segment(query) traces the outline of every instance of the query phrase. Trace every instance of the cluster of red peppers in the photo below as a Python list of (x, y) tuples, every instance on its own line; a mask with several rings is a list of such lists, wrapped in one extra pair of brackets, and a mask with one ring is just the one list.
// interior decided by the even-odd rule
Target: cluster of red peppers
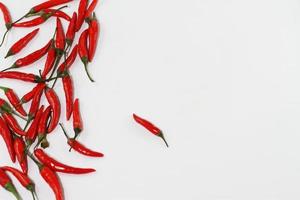
[[(88, 64), (93, 61), (97, 47), (100, 28), (94, 10), (99, 0), (79, 0), (78, 10), (71, 17), (63, 11), (67, 3), (76, 2), (72, 0), (49, 0), (33, 7), (23, 17), (13, 22), (9, 10), (4, 4), (0, 2), (0, 10), (2, 11), (6, 27), (6, 31), (0, 46), (2, 45), (8, 32), (19, 27), (25, 28), (36, 27), (33, 31), (30, 32), (13, 44), (6, 54), (5, 58), (16, 55), (20, 52), (38, 35), (39, 29), (37, 26), (52, 18), (56, 19), (56, 28), (53, 32), (53, 36), (39, 49), (22, 58), (17, 59), (10, 67), (3, 69), (0, 73), (0, 79), (11, 79), (35, 84), (30, 91), (25, 94), (20, 98), (14, 89), (4, 86), (0, 86), (7, 100), (0, 98), (0, 133), (6, 145), (10, 157), (13, 163), (18, 162), (21, 170), (7, 166), (0, 167), (0, 185), (15, 196), (19, 200), (21, 198), (9, 175), (14, 176), (26, 189), (32, 193), (33, 200), (37, 198), (34, 182), (28, 177), (28, 158), (32, 159), (39, 169), (40, 174), (52, 189), (54, 193), (56, 200), (64, 200), (64, 194), (58, 173), (83, 174), (94, 172), (95, 170), (91, 168), (81, 168), (67, 165), (57, 160), (48, 154), (45, 150), (49, 145), (47, 138), (59, 126), (66, 137), (66, 141), (71, 151), (72, 149), (82, 155), (92, 157), (104, 157), (102, 153), (91, 150), (78, 141), (78, 137), (83, 130), (83, 122), (81, 118), (79, 99), (74, 96), (73, 80), (70, 71), (78, 55), (82, 62), (89, 79), (93, 82), (94, 81), (88, 71)], [(58, 79), (62, 81), (66, 104), (66, 119), (73, 122), (74, 136), (69, 136), (61, 123), (61, 103), (54, 86)], [(20, 72), (16, 69), (27, 67), (43, 57), (46, 57), (44, 68), (37, 74)], [(26, 122), (26, 126), (22, 127), (16, 117)], [(48, 103), (43, 104), (41, 100), (44, 94)], [(23, 106), (30, 102), (30, 107), (28, 111)], [(75, 41), (74, 39), (77, 33), (80, 34), (79, 40)], [(64, 30), (63, 23), (67, 23), (67, 30)]]

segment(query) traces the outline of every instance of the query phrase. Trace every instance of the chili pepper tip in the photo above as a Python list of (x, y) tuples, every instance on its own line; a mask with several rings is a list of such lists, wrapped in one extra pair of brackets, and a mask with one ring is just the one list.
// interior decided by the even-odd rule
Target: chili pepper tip
[(4, 58), (6, 59), (7, 58), (13, 55), (13, 52), (10, 50), (9, 50)]
[(13, 194), (17, 200), (22, 200), (22, 199), (15, 187), (12, 183), (8, 183), (5, 187), (5, 189)]
[(162, 138), (168, 148), (169, 146), (162, 132), (157, 136), (161, 138)]

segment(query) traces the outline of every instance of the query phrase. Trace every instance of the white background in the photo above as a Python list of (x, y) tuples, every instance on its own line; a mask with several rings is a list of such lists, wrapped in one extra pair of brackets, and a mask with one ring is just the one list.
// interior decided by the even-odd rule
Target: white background
[[(87, 79), (80, 61), (73, 66), (72, 73), (75, 82), (76, 96), (80, 98), (85, 128), (80, 140), (91, 148), (103, 151), (107, 157), (103, 159), (90, 159), (68, 151), (64, 137), (59, 129), (49, 137), (52, 146), (47, 151), (57, 159), (76, 166), (89, 166), (98, 169), (97, 173), (82, 176), (59, 174), (65, 190), (66, 199), (76, 200), (89, 199), (120, 200), (200, 200), (253, 200), (295, 200), (300, 198), (300, 66), (300, 2), (296, 0), (283, 1), (279, 0), (154, 0), (150, 1), (134, 0), (103, 0), (96, 11), (101, 23), (101, 38), (95, 61), (90, 66), (90, 70), (96, 80), (96, 84), (91, 84)], [(55, 20), (51, 19), (42, 26), (39, 34), (24, 52), (15, 57), (0, 61), (2, 69), (8, 67), (19, 57), (23, 56), (45, 44), (51, 36), (55, 27)], [(149, 119), (162, 128), (171, 147), (166, 148), (161, 140), (153, 136), (132, 121), (131, 115), (134, 112)], [(18, 18), (41, 0), (3, 0), (11, 10), (14, 19)], [(40, 177), (34, 164), (30, 162), (30, 174), (38, 186), (37, 191), (41, 200), (54, 200), (52, 192)], [(4, 56), (11, 44), (32, 29), (14, 29), (9, 35), (5, 44), (0, 51), (0, 55)], [(31, 84), (1, 80), (1, 85), (8, 85), (16, 88), (20, 96), (31, 88)], [(1, 151), (0, 165), (11, 165), (3, 141), (0, 139)], [(37, 73), (44, 63), (44, 59), (29, 67), (29, 71)], [(14, 181), (25, 200), (30, 199), (30, 194)], [(13, 199), (10, 195), (1, 189), (0, 199)], [(57, 88), (64, 108), (64, 98), (60, 83)], [(65, 11), (70, 13), (77, 8), (77, 1)], [(71, 123), (65, 123), (71, 135)], [(63, 114), (62, 122), (66, 122)]]

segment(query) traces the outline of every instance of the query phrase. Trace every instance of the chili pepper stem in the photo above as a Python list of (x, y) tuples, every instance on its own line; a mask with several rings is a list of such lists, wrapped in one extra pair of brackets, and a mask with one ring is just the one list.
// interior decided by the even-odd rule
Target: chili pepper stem
[(91, 76), (88, 70), (88, 65), (87, 60), (85, 63), (84, 61), (84, 66), (86, 73), (88, 77), (91, 82), (95, 82)]
[(0, 48), (3, 44), (7, 34), (8, 34), (8, 33), (10, 29), (7, 29), (2, 38), (2, 40), (0, 46)]
[(18, 67), (17, 66), (14, 62), (14, 64), (12, 66), (5, 69), (0, 72), (4, 72)]
[(169, 146), (162, 132), (158, 135), (157, 136), (161, 138), (162, 138), (168, 148)]
[(44, 167), (43, 166), (33, 155), (33, 154), (28, 151), (26, 152), (29, 157), (29, 159), (30, 157), (32, 161), (40, 168)]
[(65, 129), (66, 128), (64, 128), (62, 123), (59, 123), (60, 126), (63, 132), (67, 139), (71, 139), (70, 138), (67, 133)]
[(17, 200), (22, 200), (21, 196), (20, 196), (15, 187), (12, 183), (8, 183), (5, 187), (5, 189), (12, 193), (15, 197)]
[(13, 52), (10, 50), (9, 50), (5, 57), (5, 59), (13, 55)]
[(13, 111), (12, 112), (12, 113), (25, 121), (27, 121), (29, 120), (24, 117), (18, 114), (17, 112)]

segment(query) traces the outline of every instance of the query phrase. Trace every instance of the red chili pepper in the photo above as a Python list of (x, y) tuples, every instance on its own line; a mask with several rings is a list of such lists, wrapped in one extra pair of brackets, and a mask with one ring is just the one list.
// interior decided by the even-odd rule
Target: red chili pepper
[(52, 42), (52, 40), (50, 40), (45, 46), (38, 50), (24, 57), (17, 60), (11, 67), (4, 70), (2, 71), (6, 71), (14, 68), (18, 68), (26, 66), (31, 64), (35, 62), (41, 58), (47, 53), (50, 46)]
[(0, 72), (0, 79), (3, 78), (19, 80), (26, 82), (29, 82), (36, 83), (42, 82), (45, 81), (38, 76), (30, 73), (26, 73), (14, 71), (10, 71), (8, 72)]
[(15, 163), (16, 159), (15, 150), (14, 152), (13, 143), (13, 138), (11, 133), (7, 125), (4, 120), (0, 117), (0, 134), (2, 137), (6, 145), (8, 152), (13, 163)]
[(38, 111), (40, 103), (41, 97), (43, 93), (43, 89), (44, 90), (46, 85), (44, 83), (43, 86), (38, 88), (38, 89), (35, 94), (31, 103), (31, 105), (28, 116), (29, 120), (29, 121), (35, 116), (37, 111)]
[(26, 147), (24, 142), (23, 139), (22, 139), (18, 137), (17, 136), (14, 140), (14, 150), (16, 155), (17, 161), (18, 159), (19, 164), (21, 167), (22, 171), (26, 174), (28, 173), (28, 167), (27, 156), (25, 154)]
[(48, 52), (46, 61), (44, 69), (42, 73), (42, 77), (45, 78), (51, 70), (53, 67), (55, 62), (56, 56), (56, 51), (54, 46), (52, 44)]
[(95, 170), (90, 168), (80, 168), (69, 166), (59, 162), (48, 155), (41, 149), (36, 149), (35, 151), (34, 149), (34, 154), (38, 159), (41, 163), (47, 166), (51, 169), (57, 172), (67, 173), (72, 174), (84, 174), (88, 173), (95, 172)]
[(83, 125), (81, 116), (80, 112), (79, 99), (77, 99), (79, 98), (75, 99), (73, 106), (73, 127), (75, 134), (75, 138), (73, 139), (76, 139), (79, 134), (80, 134), (83, 129)]
[(58, 49), (58, 53), (60, 53), (62, 54), (63, 50), (64, 51), (66, 39), (65, 41), (65, 35), (64, 31), (60, 18), (57, 18), (56, 23), (56, 33), (55, 46), (57, 51)]
[(43, 23), (49, 19), (52, 15), (53, 14), (42, 14), (44, 15), (40, 16), (28, 21), (22, 22), (17, 23), (13, 24), (13, 27), (20, 27), (25, 28), (34, 27), (39, 25)]
[(95, 13), (93, 13), (93, 17), (90, 19), (89, 23), (88, 34), (89, 42), (88, 57), (90, 62), (92, 61), (95, 55), (95, 54), (97, 47), (98, 42), (99, 34), (100, 29), (98, 21), (96, 17)]
[(56, 6), (61, 5), (72, 1), (74, 0), (49, 0), (47, 1), (37, 5), (32, 8), (31, 9), (29, 13), (30, 14), (36, 13), (41, 11), (42, 10)]
[(26, 175), (28, 174), (23, 173), (17, 169), (7, 166), (5, 166), (1, 168), (5, 171), (6, 171), (10, 172), (21, 184), (23, 187), (30, 191), (33, 197), (34, 200), (36, 195), (35, 189), (35, 185), (33, 181)]
[(36, 92), (40, 90), (40, 88), (44, 88), (45, 87), (45, 83), (40, 83), (38, 84), (29, 92), (24, 95), (21, 99), (20, 104), (26, 103), (30, 101), (35, 96)]
[(88, 4), (88, 0), (80, 0), (79, 6), (78, 9), (78, 16), (76, 24), (76, 32), (78, 32), (81, 28), (85, 18), (85, 15)]
[(94, 151), (86, 147), (82, 144), (80, 143), (76, 140), (69, 137), (62, 125), (61, 123), (60, 125), (62, 129), (64, 134), (68, 140), (68, 143), (72, 149), (73, 149), (79, 153), (86, 156), (95, 157), (103, 157), (104, 155), (102, 153)]
[(51, 108), (52, 110), (51, 106), (48, 106), (43, 113), (40, 120), (37, 131), (38, 135), (38, 143), (37, 147), (45, 138), (47, 133), (47, 126), (50, 116), (50, 115), (52, 111)]
[(8, 30), (10, 29), (12, 25), (12, 21), (10, 13), (8, 9), (4, 4), (0, 2), (0, 10), (2, 11), (5, 23), (7, 30)]
[(15, 43), (14, 44), (9, 50), (5, 57), (6, 58), (10, 56), (14, 55), (18, 53), (24, 48), (25, 48), (30, 41), (36, 36), (39, 31), (39, 28), (37, 28), (20, 39)]
[(95, 82), (94, 81), (90, 75), (87, 68), (88, 66), (88, 61), (89, 63), (88, 56), (88, 52), (87, 41), (88, 33), (88, 29), (84, 30), (86, 31), (83, 31), (79, 39), (78, 48), (78, 53), (80, 57), (82, 62), (83, 62), (85, 69), (86, 72), (88, 76), (91, 81), (91, 82)]
[(98, 3), (98, 0), (93, 0), (89, 7), (88, 8), (85, 15), (85, 19), (87, 19), (91, 16), (95, 9)]
[(26, 141), (27, 145), (31, 145), (35, 140), (37, 136), (37, 132), (38, 126), (40, 122), (40, 120), (44, 110), (44, 106), (41, 106), (37, 113), (36, 114), (36, 115), (32, 123), (27, 132), (26, 139)]
[(24, 136), (26, 135), (26, 131), (25, 133), (20, 126), (17, 121), (13, 116), (12, 114), (7, 112), (3, 112), (2, 114), (2, 118), (3, 117), (5, 121), (12, 130), (14, 132), (18, 134), (19, 135)]
[(163, 139), (167, 147), (168, 147), (168, 145), (167, 141), (166, 141), (162, 131), (157, 127), (153, 124), (147, 120), (140, 117), (135, 114), (133, 114), (133, 116), (134, 120), (148, 130), (155, 135)]
[(69, 120), (72, 114), (73, 108), (74, 92), (73, 87), (73, 83), (72, 78), (71, 78), (69, 73), (67, 73), (67, 75), (62, 78), (62, 81), (65, 95), (66, 105), (66, 116), (67, 120)]
[(3, 87), (0, 86), (0, 90), (1, 88), (4, 92), (9, 101), (20, 114), (24, 116), (27, 116), (27, 114), (22, 105), (19, 104), (20, 100), (16, 93), (11, 88)]
[(5, 189), (13, 194), (17, 200), (21, 200), (21, 198), (19, 194), (16, 189), (11, 180), (8, 176), (3, 169), (0, 169), (0, 185)]
[(78, 49), (78, 45), (75, 45), (73, 49), (68, 57), (65, 62), (62, 63), (59, 67), (57, 71), (58, 75), (60, 75), (64, 73), (65, 71), (70, 69), (70, 68), (73, 64), (77, 56)]
[(68, 46), (71, 46), (73, 42), (75, 35), (76, 30), (77, 14), (78, 13), (74, 12), (68, 27), (66, 35), (66, 44), (67, 42)]
[(52, 17), (53, 16), (65, 19), (65, 20), (70, 21), (71, 19), (71, 17), (67, 14), (64, 12), (60, 10), (50, 9), (44, 9), (38, 13), (40, 16), (44, 14), (48, 14), (52, 13)]
[(52, 109), (53, 113), (52, 120), (50, 122), (48, 129), (48, 133), (50, 133), (55, 129), (58, 124), (60, 118), (61, 112), (61, 107), (59, 99), (55, 92), (52, 88), (46, 88), (45, 93), (47, 99)]

